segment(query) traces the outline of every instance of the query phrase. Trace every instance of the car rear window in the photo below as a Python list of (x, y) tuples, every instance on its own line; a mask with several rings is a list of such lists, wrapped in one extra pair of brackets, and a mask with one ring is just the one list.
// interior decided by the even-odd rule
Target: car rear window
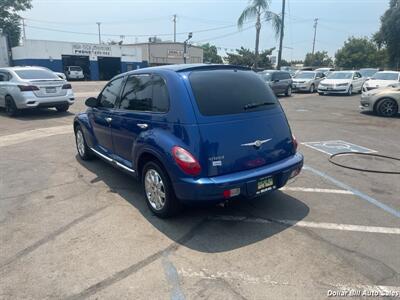
[(69, 67), (70, 71), (82, 71), (81, 67), (77, 66), (72, 66), (74, 67)]
[(201, 115), (210, 116), (232, 114), (237, 114), (256, 111), (265, 110), (277, 104), (276, 98), (271, 90), (260, 77), (260, 76), (252, 71), (248, 71), (232, 69), (233, 70), (223, 70), (195, 71), (190, 74), (189, 78), (191, 85)]
[(16, 70), (15, 73), (22, 79), (34, 80), (35, 79), (60, 79), (57, 75), (50, 71), (37, 69), (38, 70)]

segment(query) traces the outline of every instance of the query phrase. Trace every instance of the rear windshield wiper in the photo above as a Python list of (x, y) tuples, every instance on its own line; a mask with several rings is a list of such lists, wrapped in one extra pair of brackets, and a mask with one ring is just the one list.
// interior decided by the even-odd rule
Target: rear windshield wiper
[(273, 105), (276, 103), (272, 102), (263, 102), (259, 103), (250, 103), (246, 104), (243, 108), (246, 110), (259, 107), (262, 106)]

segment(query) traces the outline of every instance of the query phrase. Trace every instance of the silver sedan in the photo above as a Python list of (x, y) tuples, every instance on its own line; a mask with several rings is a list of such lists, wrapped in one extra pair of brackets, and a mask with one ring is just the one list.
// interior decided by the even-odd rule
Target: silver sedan
[(319, 85), (320, 81), (322, 81), (325, 77), (325, 76), (322, 72), (308, 71), (299, 71), (293, 78), (293, 90), (296, 91), (304, 91), (312, 93), (314, 93), (317, 89)]
[(360, 107), (361, 111), (366, 111), (373, 112), (379, 115), (386, 117), (392, 117), (397, 115), (400, 111), (400, 83), (396, 84), (393, 84), (387, 87), (362, 92)]
[(8, 116), (15, 116), (19, 110), (26, 109), (46, 107), (54, 107), (59, 111), (65, 112), (74, 102), (74, 96), (71, 85), (46, 68), (36, 67), (11, 67), (9, 68), (0, 68), (0, 107), (4, 107)]

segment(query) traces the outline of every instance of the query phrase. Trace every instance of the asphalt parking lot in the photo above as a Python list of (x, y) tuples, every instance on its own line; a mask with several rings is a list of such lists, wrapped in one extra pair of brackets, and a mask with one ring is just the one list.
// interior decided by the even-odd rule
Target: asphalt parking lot
[[(400, 298), (400, 175), (386, 175), (354, 171), (333, 165), (328, 161), (329, 155), (305, 144), (300, 144), (299, 151), (305, 155), (305, 169), (284, 189), (253, 200), (236, 200), (224, 207), (187, 208), (179, 217), (167, 220), (157, 219), (148, 211), (139, 183), (100, 160), (82, 162), (77, 157), (72, 127), (74, 114), (85, 109), (83, 100), (94, 95), (104, 86), (101, 82), (73, 82), (77, 100), (68, 113), (59, 113), (52, 109), (27, 112), (12, 120), (0, 110), (0, 229), (0, 299), (294, 299), (320, 299), (338, 295), (355, 298)], [(324, 146), (335, 148), (346, 149), (346, 142), (367, 148), (380, 154), (400, 157), (400, 117), (388, 119), (359, 113), (359, 96), (323, 96), (303, 94), (279, 98), (299, 143), (332, 141)], [(352, 158), (348, 162), (380, 168), (400, 169), (400, 165), (378, 160), (368, 161)]]

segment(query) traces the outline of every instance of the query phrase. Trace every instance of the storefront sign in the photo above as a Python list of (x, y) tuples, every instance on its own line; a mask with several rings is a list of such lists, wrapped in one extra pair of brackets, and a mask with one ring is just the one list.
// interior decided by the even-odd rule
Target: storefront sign
[(171, 49), (167, 50), (167, 57), (170, 58), (182, 58), (183, 56), (183, 50), (176, 50)]
[(103, 45), (82, 44), (72, 44), (72, 46), (73, 54), (78, 55), (101, 56), (111, 56), (111, 46)]

